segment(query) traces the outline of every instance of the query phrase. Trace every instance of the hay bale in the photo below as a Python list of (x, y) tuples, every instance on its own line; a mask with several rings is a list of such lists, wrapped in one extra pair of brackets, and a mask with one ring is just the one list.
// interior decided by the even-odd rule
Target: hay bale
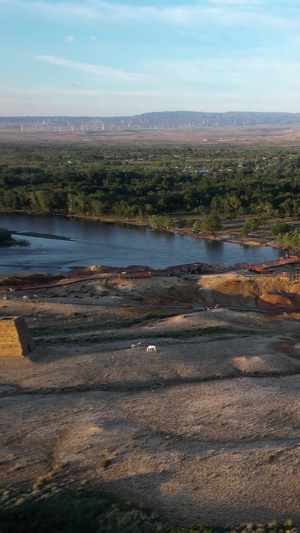
[(23, 317), (0, 317), (0, 356), (6, 356), (11, 357), (20, 356), (24, 356), (34, 350), (35, 346), (32, 338), (27, 328), (26, 322)]

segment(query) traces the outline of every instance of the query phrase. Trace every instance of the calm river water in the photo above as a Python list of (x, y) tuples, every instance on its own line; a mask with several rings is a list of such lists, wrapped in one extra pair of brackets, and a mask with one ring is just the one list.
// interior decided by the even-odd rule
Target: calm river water
[(268, 247), (241, 246), (237, 244), (213, 242), (161, 231), (153, 231), (148, 228), (127, 227), (122, 225), (96, 222), (82, 219), (70, 219), (66, 217), (41, 215), (12, 214), (10, 215), (0, 215), (0, 228), (6, 228), (12, 231), (35, 232), (67, 237), (73, 239), (69, 241), (30, 237), (22, 237), (30, 242), (30, 247), (20, 247), (0, 248), (0, 273), (29, 272), (57, 273), (80, 266), (103, 265), (126, 267), (131, 264), (147, 265), (156, 268), (164, 268), (172, 265), (195, 262), (202, 262), (225, 266), (232, 265), (237, 262), (246, 262), (251, 263), (279, 258), (279, 250)]

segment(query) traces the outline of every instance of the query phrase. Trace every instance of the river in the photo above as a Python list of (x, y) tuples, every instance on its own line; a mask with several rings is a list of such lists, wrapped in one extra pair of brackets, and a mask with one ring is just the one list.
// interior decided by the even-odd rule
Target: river
[(239, 262), (253, 263), (268, 260), (277, 259), (280, 252), (276, 249), (269, 247), (261, 247), (247, 246), (224, 242), (209, 241), (162, 231), (154, 231), (149, 228), (143, 228), (81, 219), (56, 216), (20, 214), (0, 214), (0, 227), (13, 231), (32, 232), (68, 237), (72, 240), (60, 240), (35, 237), (16, 237), (30, 241), (30, 247), (16, 247), (0, 248), (0, 274), (21, 272), (25, 273), (34, 272), (57, 274), (72, 268), (95, 265), (126, 266), (134, 264), (148, 265), (154, 268), (164, 268), (172, 265), (196, 262), (202, 262), (227, 266)]

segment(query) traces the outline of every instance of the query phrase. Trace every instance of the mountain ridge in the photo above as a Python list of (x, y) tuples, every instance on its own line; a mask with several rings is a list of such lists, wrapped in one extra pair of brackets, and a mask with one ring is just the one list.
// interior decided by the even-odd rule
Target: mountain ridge
[(215, 112), (189, 111), (155, 111), (129, 116), (114, 116), (104, 117), (80, 116), (76, 117), (64, 116), (32, 116), (0, 117), (0, 128), (4, 129), (9, 126), (19, 128), (37, 125), (41, 126), (45, 128), (56, 125), (62, 127), (66, 125), (80, 127), (84, 129), (91, 127), (106, 129), (106, 127), (128, 129), (173, 128), (204, 128), (210, 126), (237, 126), (270, 125), (288, 125), (300, 123), (300, 113), (274, 112), (239, 111)]

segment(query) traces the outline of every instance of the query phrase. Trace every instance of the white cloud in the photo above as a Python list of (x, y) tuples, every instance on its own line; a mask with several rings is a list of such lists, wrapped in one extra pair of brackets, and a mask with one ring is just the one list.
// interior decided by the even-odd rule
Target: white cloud
[(245, 25), (254, 29), (260, 27), (300, 29), (300, 13), (299, 4), (295, 5), (295, 8), (286, 6), (282, 9), (283, 15), (276, 11), (276, 6), (268, 0), (204, 0), (200, 3), (186, 3), (182, 0), (182, 5), (166, 6), (152, 6), (150, 0), (148, 5), (133, 5), (129, 3), (110, 2), (103, 0), (78, 0), (62, 1), (53, 3), (49, 0), (29, 0), (25, 3), (20, 0), (11, 0), (11, 5), (24, 9), (34, 14), (61, 21), (68, 21), (92, 22), (99, 21), (111, 24), (115, 23), (126, 24), (130, 22), (136, 22), (148, 24), (152, 22), (160, 22), (174, 25), (191, 27), (205, 24), (220, 25)]
[[(157, 60), (143, 65), (148, 73), (128, 72), (102, 65), (91, 64), (72, 61), (52, 56), (37, 56), (38, 60), (65, 68), (72, 69), (97, 76), (93, 83), (100, 83), (104, 79), (108, 81), (117, 80), (121, 82), (142, 83), (146, 84), (149, 90), (158, 88), (162, 91), (168, 91), (170, 95), (180, 90), (183, 99), (188, 98), (186, 93), (201, 91), (210, 91), (212, 97), (222, 90), (233, 95), (253, 93), (261, 100), (261, 94), (279, 93), (292, 94), (295, 87), (300, 85), (300, 61), (285, 61), (268, 57), (245, 57), (241, 59), (225, 58), (218, 58), (176, 61)], [(76, 82), (77, 87), (79, 87), (82, 82)], [(126, 89), (120, 85), (120, 89)], [(152, 76), (151, 72), (156, 72)]]
[(69, 34), (66, 38), (67, 42), (71, 42), (76, 38), (74, 36), (70, 35)]
[(94, 36), (91, 36), (91, 40), (96, 41), (98, 40), (98, 38)]
[(134, 82), (157, 82), (163, 78), (159, 76), (140, 73), (136, 73), (128, 72), (101, 65), (97, 65), (79, 62), (72, 61), (52, 56), (48, 56), (40, 55), (37, 59), (51, 64), (63, 67), (74, 69), (80, 71), (99, 75), (120, 80)]
[(209, 0), (210, 3), (222, 5), (231, 5), (238, 6), (242, 8), (261, 6), (265, 5), (265, 1), (263, 0)]
[(85, 21), (86, 20), (94, 20), (97, 15), (97, 9), (88, 1), (83, 4), (79, 2), (60, 2), (55, 4), (50, 1), (29, 1), (25, 5), (20, 2), (20, 0), (15, 0), (15, 3), (20, 5), (27, 10), (31, 11), (33, 13), (41, 15), (47, 18), (51, 18), (62, 21), (77, 20)]
[(82, 86), (82, 83), (79, 81), (77, 81), (75, 84), (75, 86), (79, 86), (77, 87)]

